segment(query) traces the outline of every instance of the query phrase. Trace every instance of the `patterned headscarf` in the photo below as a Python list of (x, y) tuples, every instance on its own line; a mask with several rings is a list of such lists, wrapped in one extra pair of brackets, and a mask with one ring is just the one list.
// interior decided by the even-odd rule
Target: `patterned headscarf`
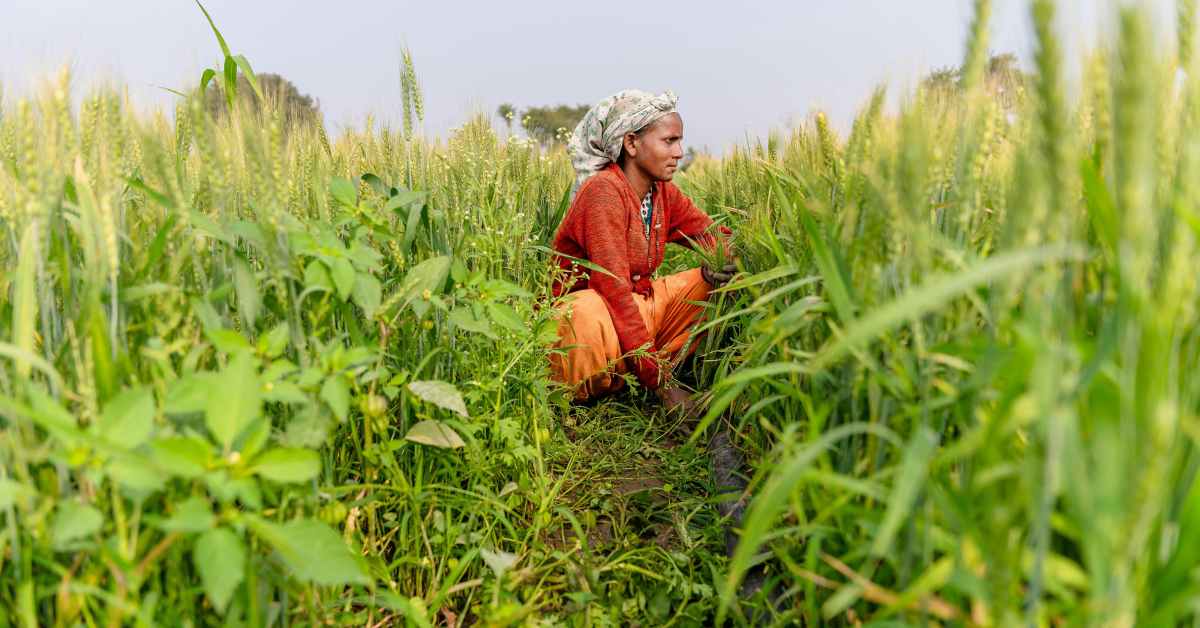
[(627, 133), (636, 132), (653, 123), (664, 116), (676, 111), (677, 96), (669, 90), (659, 95), (655, 95), (639, 90), (624, 90), (602, 100), (587, 112), (575, 129), (568, 143), (568, 149), (577, 176), (572, 193), (572, 198), (584, 181), (618, 159), (623, 146), (623, 138)]

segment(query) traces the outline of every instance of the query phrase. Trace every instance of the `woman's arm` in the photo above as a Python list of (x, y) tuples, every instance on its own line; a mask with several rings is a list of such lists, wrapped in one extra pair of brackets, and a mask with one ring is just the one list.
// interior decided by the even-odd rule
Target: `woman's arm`
[(694, 204), (676, 185), (664, 185), (664, 203), (668, 220), (666, 241), (692, 248), (696, 244), (712, 251), (719, 245), (724, 247), (727, 255), (731, 252), (729, 242), (732, 232), (727, 227), (719, 226), (715, 231), (722, 236), (719, 241), (711, 228), (714, 221)]

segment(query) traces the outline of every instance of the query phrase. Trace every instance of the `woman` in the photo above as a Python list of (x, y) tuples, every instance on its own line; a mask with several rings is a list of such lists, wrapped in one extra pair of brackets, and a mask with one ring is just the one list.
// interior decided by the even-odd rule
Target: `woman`
[[(712, 234), (713, 221), (690, 201), (671, 181), (682, 157), (683, 128), (673, 92), (656, 95), (627, 89), (601, 101), (587, 113), (576, 128), (568, 145), (577, 175), (574, 197), (554, 240), (560, 268), (564, 271), (553, 287), (556, 296), (572, 292), (564, 304), (556, 351), (551, 355), (553, 378), (575, 389), (576, 398), (581, 400), (622, 389), (622, 374), (632, 372), (643, 386), (654, 391), (666, 407), (691, 413), (695, 406), (687, 393), (670, 382), (671, 360), (683, 350), (693, 326), (700, 318), (702, 308), (689, 302), (706, 300), (710, 290), (727, 282), (735, 271), (733, 264), (715, 270), (702, 267), (655, 280), (651, 277), (662, 261), (666, 242), (712, 249), (728, 245)], [(730, 235), (729, 229), (720, 229), (724, 240)], [(586, 268), (572, 259), (588, 260)]]

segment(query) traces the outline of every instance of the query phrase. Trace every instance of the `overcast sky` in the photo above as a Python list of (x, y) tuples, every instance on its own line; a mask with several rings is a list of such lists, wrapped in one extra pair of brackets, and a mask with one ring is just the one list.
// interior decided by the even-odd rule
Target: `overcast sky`
[[(256, 71), (279, 73), (319, 100), (331, 130), (362, 124), (366, 114), (397, 121), (400, 104), (397, 69), (402, 45), (410, 46), (426, 99), (425, 133), (442, 136), (474, 111), (492, 112), (505, 100), (518, 106), (593, 102), (619, 89), (675, 90), (685, 122), (685, 142), (715, 150), (761, 135), (819, 107), (844, 129), (877, 83), (886, 82), (892, 95), (901, 93), (931, 69), (960, 64), (971, 10), (969, 0), (808, 0), (655, 2), (515, 0), (496, 2), (422, 1), (207, 0), (206, 5), (234, 52), (246, 54)], [(127, 86), (135, 101), (146, 106), (168, 104), (173, 97), (155, 85), (180, 89), (196, 82), (203, 68), (219, 63), (219, 49), (202, 15), (192, 0), (0, 0), (0, 82), (8, 99), (27, 92), (64, 63), (71, 63), (79, 85), (107, 79)], [(992, 52), (1016, 52), (1026, 67), (1030, 66), (1031, 44), (1027, 0), (995, 0), (990, 41)], [(1069, 50), (1077, 50), (1109, 26), (1116, 0), (1062, 0), (1059, 25)], [(1173, 0), (1147, 0), (1163, 37), (1169, 37)]]

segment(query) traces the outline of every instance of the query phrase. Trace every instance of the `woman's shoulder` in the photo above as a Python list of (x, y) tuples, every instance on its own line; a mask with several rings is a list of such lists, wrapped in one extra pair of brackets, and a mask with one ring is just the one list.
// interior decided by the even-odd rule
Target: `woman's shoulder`
[(596, 203), (610, 204), (614, 201), (621, 201), (621, 195), (620, 180), (607, 169), (587, 178), (577, 192), (571, 205), (590, 205)]
[(592, 193), (610, 193), (614, 194), (619, 193), (620, 189), (619, 184), (621, 183), (620, 176), (613, 169), (605, 168), (586, 179), (578, 192), (582, 195), (586, 190)]

